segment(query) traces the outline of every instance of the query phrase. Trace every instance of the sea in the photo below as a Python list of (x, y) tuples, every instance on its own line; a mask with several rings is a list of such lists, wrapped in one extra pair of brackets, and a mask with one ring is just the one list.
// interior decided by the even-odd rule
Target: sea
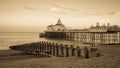
[(41, 41), (52, 42), (60, 44), (65, 44), (79, 46), (85, 46), (85, 44), (82, 44), (82, 43), (78, 41), (66, 40), (51, 39), (44, 38), (40, 38), (39, 35), (41, 33), (35, 32), (3, 32), (1, 33), (0, 34), (0, 50), (8, 50), (9, 48), (9, 46), (17, 45), (21, 45), (27, 43), (37, 42)]

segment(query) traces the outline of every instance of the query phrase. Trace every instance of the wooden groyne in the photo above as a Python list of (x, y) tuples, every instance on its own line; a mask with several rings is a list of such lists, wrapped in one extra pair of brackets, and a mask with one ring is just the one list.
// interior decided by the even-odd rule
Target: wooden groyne
[(86, 58), (95, 57), (99, 57), (99, 52), (97, 48), (91, 47), (84, 47), (76, 46), (76, 47), (72, 45), (65, 44), (61, 44), (50, 42), (41, 41), (39, 42), (30, 43), (19, 45), (10, 46), (9, 48), (15, 50), (19, 51), (23, 51), (27, 53), (28, 54), (34, 55), (34, 56), (46, 58), (47, 57), (82, 57)]

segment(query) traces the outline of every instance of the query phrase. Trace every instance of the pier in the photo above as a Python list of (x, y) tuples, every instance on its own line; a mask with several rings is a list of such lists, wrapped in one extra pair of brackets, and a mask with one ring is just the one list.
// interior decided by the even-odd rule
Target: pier
[(47, 26), (47, 30), (42, 34), (40, 34), (40, 37), (43, 37), (51, 39), (60, 39), (71, 40), (78, 41), (83, 43), (92, 44), (96, 44), (111, 45), (119, 45), (120, 43), (120, 27), (116, 25), (111, 25), (111, 27), (109, 22), (107, 25), (108, 26), (102, 25), (103, 26), (99, 25), (98, 21), (96, 24), (96, 26), (92, 26), (88, 28), (84, 29), (68, 29), (65, 27), (66, 26), (62, 24), (60, 18), (57, 23), (58, 24), (52, 25), (54, 24)]
[(46, 30), (45, 35), (45, 37), (51, 39), (61, 39), (70, 40), (79, 41), (84, 43), (93, 44), (110, 44), (119, 45), (120, 43), (120, 32), (84, 32), (70, 31), (66, 31), (56, 32), (58, 31), (54, 32), (47, 32)]

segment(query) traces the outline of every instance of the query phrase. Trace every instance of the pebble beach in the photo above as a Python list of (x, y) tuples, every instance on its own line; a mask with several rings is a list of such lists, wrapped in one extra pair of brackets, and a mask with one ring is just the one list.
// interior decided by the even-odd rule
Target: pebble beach
[(42, 58), (30, 55), (28, 55), (23, 52), (11, 50), (1, 50), (0, 53), (0, 68), (120, 68), (120, 46), (118, 45), (100, 45), (102, 46), (97, 46), (95, 47), (99, 48), (101, 55), (100, 57), (95, 57), (87, 59), (85, 59), (81, 57), (62, 57), (58, 58), (60, 57), (56, 58), (58, 57), (48, 58)]

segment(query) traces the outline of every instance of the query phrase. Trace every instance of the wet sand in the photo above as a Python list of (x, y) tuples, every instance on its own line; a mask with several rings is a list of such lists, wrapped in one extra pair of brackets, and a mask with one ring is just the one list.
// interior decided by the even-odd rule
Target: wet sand
[(77, 57), (73, 57), (65, 58), (67, 57), (61, 58), (40, 58), (33, 56), (24, 54), (24, 52), (17, 51), (11, 50), (1, 50), (0, 53), (0, 68), (120, 68), (120, 46), (95, 46), (98, 47), (101, 53), (102, 55), (103, 53), (103, 56), (97, 57), (86, 59), (81, 58)]

